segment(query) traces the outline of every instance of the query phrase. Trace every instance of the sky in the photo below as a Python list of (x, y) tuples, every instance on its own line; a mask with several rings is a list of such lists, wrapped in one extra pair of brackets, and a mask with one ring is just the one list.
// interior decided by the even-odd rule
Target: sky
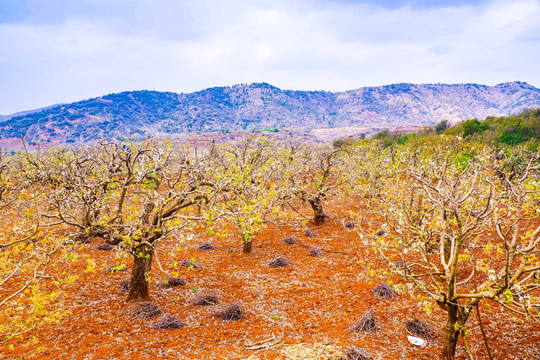
[(257, 82), (266, 82), (284, 89), (340, 91), (396, 83), (476, 83), (490, 85), (513, 81), (523, 81), (540, 88), (540, 0), (293, 0), (0, 0), (0, 115), (56, 104), (71, 102), (117, 92), (143, 89), (178, 92), (192, 92), (211, 87)]

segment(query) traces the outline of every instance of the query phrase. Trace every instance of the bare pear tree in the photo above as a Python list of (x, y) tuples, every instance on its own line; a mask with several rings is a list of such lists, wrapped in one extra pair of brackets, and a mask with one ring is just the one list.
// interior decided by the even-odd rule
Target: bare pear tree
[(368, 205), (383, 195), (386, 182), (393, 178), (399, 173), (403, 171), (400, 167), (402, 160), (403, 153), (392, 147), (385, 148), (380, 142), (364, 140), (359, 143), (343, 147), (348, 151), (348, 160), (346, 164), (347, 190), (350, 194), (362, 196), (368, 200)]
[(519, 170), (509, 172), (503, 161), (496, 161), (492, 151), (487, 147), (462, 142), (456, 138), (438, 145), (412, 149), (404, 147), (402, 170), (384, 184), (385, 191), (380, 207), (390, 231), (384, 236), (367, 236), (395, 271), (401, 275), (429, 300), (434, 301), (448, 313), (441, 359), (454, 359), (457, 342), (460, 334), (468, 348), (465, 326), (471, 312), (481, 301), (490, 300), (528, 316), (538, 316), (539, 261), (540, 227), (536, 227), (531, 219), (537, 215), (533, 202), (538, 187), (536, 177), (539, 166), (535, 155), (524, 161)]
[[(53, 322), (58, 318), (60, 311), (53, 309), (48, 312), (43, 311), (54, 301), (55, 293), (40, 289), (40, 283), (50, 278), (49, 267), (52, 255), (62, 248), (48, 233), (47, 228), (41, 224), (38, 204), (43, 195), (29, 182), (20, 174), (19, 158), (15, 156), (10, 158), (0, 157), (0, 229), (0, 344), (8, 341), (15, 336), (20, 336), (33, 330), (46, 323)], [(34, 300), (35, 306), (23, 307)]]
[(192, 206), (209, 203), (215, 195), (216, 185), (208, 182), (209, 164), (205, 157), (195, 156), (188, 146), (175, 148), (166, 142), (145, 141), (141, 143), (103, 143), (98, 146), (52, 150), (35, 155), (27, 154), (24, 169), (27, 178), (42, 187), (49, 199), (44, 216), (59, 223), (63, 223), (77, 230), (76, 237), (81, 238), (92, 236), (102, 237), (108, 244), (115, 245), (133, 256), (133, 265), (127, 301), (142, 301), (150, 299), (148, 277), (155, 251), (160, 239), (190, 224), (192, 220), (202, 219), (191, 211)]
[(315, 147), (304, 147), (300, 149), (290, 145), (286, 150), (290, 153), (284, 158), (289, 159), (285, 176), (289, 186), (293, 194), (311, 207), (313, 214), (313, 223), (317, 226), (323, 224), (326, 218), (323, 205), (323, 199), (331, 195), (335, 195), (347, 181), (344, 175), (347, 165), (348, 160), (346, 151), (342, 149), (334, 149), (326, 147), (319, 148)]
[(132, 168), (141, 154), (134, 154), (124, 149), (125, 145), (117, 143), (102, 142), (96, 145), (84, 147), (51, 149), (35, 154), (26, 153), (26, 160), (22, 165), (22, 170), (28, 180), (35, 184), (40, 186), (47, 195), (46, 204), (42, 204), (44, 216), (53, 221), (57, 221), (73, 227), (77, 231), (71, 235), (73, 239), (82, 240), (95, 236), (101, 236), (109, 222), (114, 223), (118, 217), (104, 218), (103, 210), (110, 207), (113, 202), (117, 204), (116, 215), (121, 214), (124, 201), (121, 193), (117, 201), (112, 197), (118, 195), (118, 189), (123, 195), (135, 178)]
[(133, 265), (127, 301), (143, 301), (150, 300), (148, 276), (159, 240), (189, 225), (192, 221), (203, 219), (192, 209), (196, 205), (204, 205), (210, 203), (219, 190), (219, 185), (208, 181), (210, 163), (206, 157), (193, 156), (189, 146), (173, 148), (165, 144), (157, 144), (153, 142), (146, 142), (140, 145), (131, 144), (125, 151), (131, 152), (138, 160), (131, 168), (121, 170), (125, 174), (134, 174), (135, 178), (125, 192), (121, 187), (119, 200), (124, 202), (123, 211), (112, 214), (115, 222), (106, 227), (104, 237), (107, 242), (113, 245), (118, 245), (133, 256)]
[(226, 144), (213, 148), (211, 152), (215, 163), (215, 182), (222, 183), (219, 199), (214, 209), (218, 213), (214, 216), (227, 220), (234, 228), (241, 239), (243, 252), (249, 254), (252, 250), (252, 245), (259, 232), (265, 227), (271, 215), (276, 213), (290, 195), (290, 190), (283, 182), (281, 163), (277, 160), (284, 154), (280, 153), (281, 148), (271, 139), (264, 137), (249, 137), (233, 144)]

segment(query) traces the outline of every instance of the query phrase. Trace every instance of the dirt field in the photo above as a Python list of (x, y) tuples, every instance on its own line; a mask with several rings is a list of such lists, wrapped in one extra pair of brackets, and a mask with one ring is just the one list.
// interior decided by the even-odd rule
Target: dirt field
[[(10, 343), (14, 346), (0, 348), (0, 358), (11, 359), (340, 359), (343, 351), (350, 347), (362, 348), (375, 359), (436, 359), (442, 346), (445, 312), (434, 305), (429, 314), (413, 295), (399, 289), (397, 297), (384, 300), (373, 295), (371, 290), (384, 281), (394, 284), (401, 283), (398, 277), (385, 277), (386, 266), (369, 246), (364, 245), (357, 234), (343, 225), (350, 220), (359, 221), (350, 214), (362, 200), (357, 199), (345, 205), (333, 199), (325, 203), (330, 217), (324, 226), (312, 229), (313, 237), (305, 236), (305, 227), (299, 224), (278, 227), (272, 224), (255, 240), (252, 254), (242, 254), (240, 242), (234, 235), (221, 239), (213, 238), (202, 232), (191, 240), (180, 243), (173, 239), (164, 240), (153, 266), (151, 292), (155, 302), (163, 312), (180, 318), (184, 326), (178, 329), (164, 330), (151, 327), (163, 314), (146, 320), (130, 315), (133, 305), (125, 303), (126, 293), (121, 287), (121, 281), (128, 278), (129, 271), (108, 271), (108, 266), (120, 264), (122, 260), (116, 251), (103, 251), (96, 248), (103, 241), (95, 237), (90, 244), (81, 244), (79, 260), (68, 265), (64, 259), (57, 260), (55, 271), (64, 271), (77, 277), (57, 303), (70, 313), (54, 325), (48, 325), (32, 335), (36, 338), (28, 344), (28, 336)], [(540, 323), (517, 318), (495, 305), (487, 307), (485, 301), (480, 309), (491, 349), (495, 359), (540, 359)], [(433, 337), (424, 348), (410, 344), (407, 339), (406, 321), (413, 317), (425, 321), (433, 332)], [(487, 355), (476, 316), (471, 316), (468, 326), (472, 351), (480, 359), (486, 359)], [(371, 308), (375, 317), (376, 331), (347, 331)], [(216, 312), (231, 303), (238, 303), (244, 317), (237, 321), (228, 321), (215, 316)], [(193, 299), (204, 294), (214, 294), (219, 302), (207, 306), (193, 305)], [(163, 280), (172, 274), (184, 279), (186, 284), (169, 288), (162, 286)], [(195, 268), (176, 264), (166, 256), (168, 252), (177, 261), (185, 258), (201, 267)], [(268, 265), (279, 256), (291, 262), (289, 266), (273, 268)], [(198, 245), (209, 240), (216, 248), (199, 252)], [(286, 244), (281, 240), (289, 235), (297, 238), (298, 244)], [(97, 265), (95, 271), (88, 271), (86, 259), (94, 259)], [(457, 352), (459, 359), (466, 359), (464, 348), (460, 345)], [(365, 209), (359, 212), (364, 216), (370, 216)], [(308, 217), (307, 209), (300, 209)], [(126, 258), (127, 269), (131, 259)]]

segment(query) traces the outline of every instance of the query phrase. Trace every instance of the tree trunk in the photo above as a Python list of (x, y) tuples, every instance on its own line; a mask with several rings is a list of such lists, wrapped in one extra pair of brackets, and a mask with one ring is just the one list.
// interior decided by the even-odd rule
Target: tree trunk
[(308, 200), (308, 201), (311, 206), (313, 210), (314, 216), (313, 220), (315, 226), (322, 225), (325, 221), (325, 215), (323, 211), (323, 207), (319, 195), (317, 195)]
[(142, 246), (134, 250), (134, 260), (129, 287), (129, 292), (126, 302), (150, 301), (148, 278), (147, 276), (151, 269), (153, 253), (153, 249), (143, 244)]
[(469, 313), (469, 309), (462, 309), (457, 305), (448, 303), (448, 315), (445, 334), (445, 338), (441, 356), (442, 360), (454, 360), (456, 348), (460, 333), (462, 330), (464, 325), (467, 320)]
[(455, 356), (455, 352), (457, 343), (459, 337), (460, 329), (456, 329), (455, 325), (458, 319), (458, 307), (452, 304), (448, 304), (448, 314), (446, 327), (445, 332), (445, 338), (443, 347), (442, 352), (442, 360), (454, 360)]
[(243, 253), (251, 253), (252, 249), (252, 241), (244, 241), (243, 244)]

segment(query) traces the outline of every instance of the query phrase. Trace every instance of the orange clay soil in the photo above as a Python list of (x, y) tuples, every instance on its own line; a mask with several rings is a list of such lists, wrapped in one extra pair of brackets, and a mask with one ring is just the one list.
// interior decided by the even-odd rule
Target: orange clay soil
[[(287, 347), (296, 344), (327, 344), (341, 350), (351, 346), (362, 348), (373, 355), (375, 359), (437, 359), (442, 347), (445, 312), (433, 305), (431, 314), (426, 313), (414, 294), (401, 293), (394, 299), (382, 300), (371, 295), (371, 289), (384, 280), (374, 273), (387, 267), (370, 247), (363, 245), (358, 235), (343, 227), (354, 205), (344, 206), (336, 200), (325, 201), (326, 212), (331, 216), (325, 225), (315, 229), (313, 238), (306, 237), (302, 227), (269, 225), (254, 241), (252, 254), (242, 254), (240, 240), (233, 234), (224, 239), (211, 238), (202, 231), (199, 237), (180, 243), (170, 238), (160, 244), (162, 250), (153, 265), (151, 291), (153, 299), (164, 312), (179, 317), (186, 325), (176, 330), (161, 330), (150, 327), (158, 318), (143, 320), (129, 316), (126, 312), (131, 305), (124, 302), (127, 294), (120, 288), (120, 282), (129, 277), (129, 271), (110, 272), (105, 268), (120, 263), (114, 252), (96, 250), (103, 240), (95, 239), (81, 247), (79, 259), (68, 266), (64, 260), (57, 260), (56, 271), (65, 271), (78, 277), (57, 302), (70, 313), (55, 325), (48, 325), (29, 335), (37, 338), (30, 346), (27, 338), (12, 341), (14, 348), (0, 348), (0, 358), (17, 359), (287, 359), (284, 354)], [(495, 359), (537, 359), (540, 343), (540, 323), (513, 316), (496, 305), (487, 306), (485, 301), (480, 308), (492, 353)], [(424, 349), (407, 342), (406, 318), (409, 314), (423, 320), (436, 330), (436, 336)], [(476, 316), (471, 315), (468, 324), (471, 347), (478, 359), (486, 359), (487, 355)], [(379, 329), (372, 333), (347, 331), (372, 306)], [(245, 317), (238, 321), (227, 321), (213, 316), (220, 307), (238, 301)], [(285, 236), (296, 236), (302, 245), (347, 253), (323, 252), (319, 257), (310, 256), (310, 248), (299, 245), (287, 245), (281, 241)], [(190, 304), (194, 297), (208, 292), (215, 293), (219, 301), (217, 305), (199, 306)], [(274, 337), (282, 338), (282, 342), (267, 349), (249, 350), (246, 345)], [(177, 261), (194, 258), (203, 267), (198, 269), (176, 266), (165, 256), (169, 250)], [(159, 283), (175, 271), (187, 284), (167, 289)], [(289, 267), (271, 268), (268, 264), (279, 255), (292, 262)], [(203, 241), (211, 241), (217, 248), (202, 253), (196, 249)], [(94, 272), (86, 272), (85, 253), (98, 264)], [(466, 355), (460, 340), (457, 352), (457, 359), (465, 359)], [(394, 276), (389, 280), (400, 284), (400, 279)], [(126, 264), (129, 270), (131, 260), (127, 257)], [(307, 217), (310, 212), (300, 209)]]

